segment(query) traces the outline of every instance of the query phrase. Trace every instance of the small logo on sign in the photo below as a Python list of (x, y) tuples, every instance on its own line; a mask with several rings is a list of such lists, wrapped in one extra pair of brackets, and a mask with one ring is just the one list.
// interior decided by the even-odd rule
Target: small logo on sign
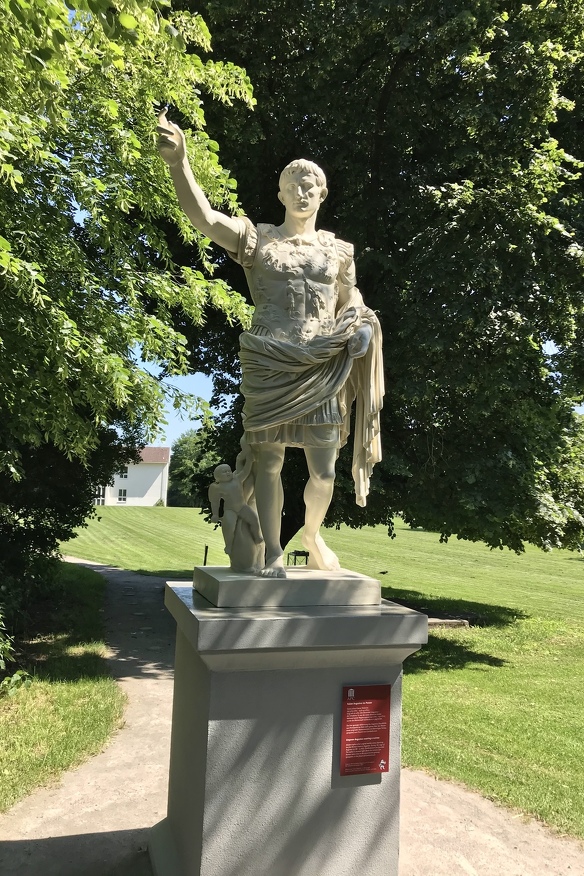
[(384, 770), (386, 765), (386, 762), (383, 758), (379, 763), (379, 768), (382, 770)]
[(348, 698), (350, 699), (354, 699), (355, 693), (353, 688), (350, 688), (348, 691)]

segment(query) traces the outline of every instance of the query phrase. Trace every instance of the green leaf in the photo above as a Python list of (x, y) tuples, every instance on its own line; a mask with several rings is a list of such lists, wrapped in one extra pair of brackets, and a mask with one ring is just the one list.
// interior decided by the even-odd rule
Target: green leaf
[(49, 61), (53, 57), (55, 53), (53, 49), (47, 46), (37, 49), (36, 54), (44, 61)]
[(130, 30), (134, 30), (138, 27), (138, 22), (136, 18), (132, 15), (126, 12), (122, 12), (118, 14), (118, 19), (123, 28)]
[(67, 43), (67, 39), (66, 35), (59, 30), (54, 29), (51, 36), (53, 43), (57, 49), (62, 48)]
[(44, 68), (46, 67), (46, 64), (44, 60), (37, 54), (30, 52), (29, 56), (31, 60), (36, 62), (39, 65)]

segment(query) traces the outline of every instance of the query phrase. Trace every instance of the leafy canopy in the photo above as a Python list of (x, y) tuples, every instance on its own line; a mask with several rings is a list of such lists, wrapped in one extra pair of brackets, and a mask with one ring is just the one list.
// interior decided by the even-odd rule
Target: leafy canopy
[(207, 489), (213, 478), (213, 469), (222, 461), (219, 453), (211, 446), (213, 435), (209, 429), (204, 427), (199, 429), (191, 429), (182, 434), (173, 444), (169, 470), (168, 506), (197, 507), (207, 502)]
[[(112, 423), (142, 424), (149, 439), (162, 418), (165, 394), (174, 394), (163, 378), (186, 371), (185, 335), (170, 325), (169, 310), (180, 311), (188, 322), (201, 323), (205, 306), (220, 310), (229, 321), (246, 321), (249, 311), (242, 296), (232, 293), (223, 281), (213, 278), (205, 239), (196, 234), (178, 207), (166, 169), (155, 151), (156, 105), (172, 104), (191, 131), (187, 142), (191, 161), (213, 203), (237, 210), (236, 183), (217, 161), (218, 144), (206, 133), (202, 93), (229, 106), (236, 100), (253, 107), (250, 83), (244, 72), (233, 64), (201, 58), (197, 52), (210, 52), (210, 33), (199, 14), (171, 11), (167, 0), (2, 0), (0, 22), (0, 79), (3, 96), (0, 123), (0, 469), (19, 477), (21, 448), (49, 442), (68, 455), (82, 459), (98, 444), (102, 426)], [(176, 263), (167, 242), (167, 233), (196, 248), (208, 274)]]
[[(278, 173), (289, 160), (301, 156), (315, 160), (328, 172), (329, 196), (323, 205), (321, 225), (356, 245), (358, 279), (366, 302), (378, 311), (383, 327), (387, 393), (382, 424), (385, 459), (374, 473), (373, 490), (365, 514), (356, 508), (349, 492), (347, 456), (339, 459), (338, 487), (328, 522), (387, 522), (399, 511), (415, 525), (520, 551), (525, 540), (544, 547), (584, 542), (584, 485), (574, 461), (582, 427), (573, 410), (584, 394), (584, 295), (582, 154), (584, 91), (584, 2), (519, 2), (515, 0), (329, 0), (303, 5), (279, 0), (204, 0), (198, 5), (216, 34), (215, 49), (247, 69), (259, 105), (253, 115), (241, 104), (227, 118), (218, 104), (208, 110), (209, 129), (221, 134), (221, 155), (236, 173), (242, 202), (253, 221), (280, 221), (276, 197)], [(227, 373), (238, 382), (232, 346), (216, 344), (222, 330), (214, 325), (193, 332), (194, 359), (208, 357), (220, 372), (221, 385), (228, 391)], [(302, 479), (295, 474), (290, 478), (285, 511), (300, 525)], [(244, 279), (227, 266), (223, 275), (244, 292)]]

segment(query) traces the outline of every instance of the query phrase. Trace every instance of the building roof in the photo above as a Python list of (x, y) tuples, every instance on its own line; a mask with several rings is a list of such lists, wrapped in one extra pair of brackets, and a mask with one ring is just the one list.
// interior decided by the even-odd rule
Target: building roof
[(142, 449), (140, 455), (142, 463), (153, 463), (164, 464), (169, 463), (170, 457), (170, 447), (153, 447), (149, 446)]

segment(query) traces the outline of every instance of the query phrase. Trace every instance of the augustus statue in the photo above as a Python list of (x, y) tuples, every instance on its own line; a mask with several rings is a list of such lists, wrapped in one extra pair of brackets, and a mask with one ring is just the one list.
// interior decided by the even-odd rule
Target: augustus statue
[(374, 312), (365, 306), (356, 284), (352, 245), (315, 226), (319, 207), (328, 194), (324, 172), (312, 161), (295, 160), (282, 171), (278, 196), (286, 211), (282, 225), (254, 224), (247, 218), (233, 217), (214, 210), (193, 175), (187, 159), (183, 132), (166, 118), (165, 110), (158, 120), (159, 151), (169, 167), (179, 202), (193, 225), (227, 252), (245, 271), (255, 309), (250, 329), (240, 336), (241, 388), (244, 398), (242, 448), (253, 456), (251, 504), (256, 506), (265, 545), (265, 560), (261, 574), (271, 577), (286, 577), (280, 535), (283, 494), (280, 475), (287, 446), (304, 448), (309, 476), (304, 493), (306, 512), (302, 543), (309, 552), (309, 567), (325, 570), (339, 570), (339, 559), (325, 543), (319, 531), (333, 496), (336, 457), (349, 436), (352, 403), (356, 400), (353, 461), (352, 469), (357, 504), (365, 506), (373, 465), (381, 459), (379, 416), (384, 391), (380, 325)]

